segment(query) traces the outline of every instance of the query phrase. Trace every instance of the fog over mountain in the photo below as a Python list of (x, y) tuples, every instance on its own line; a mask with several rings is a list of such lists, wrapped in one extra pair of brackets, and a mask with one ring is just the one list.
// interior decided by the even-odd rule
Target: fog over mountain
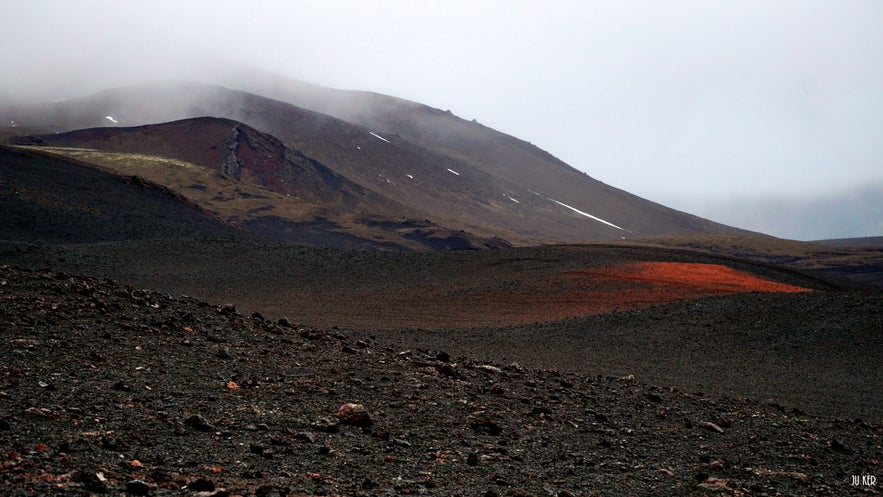
[[(603, 182), (666, 205), (743, 228), (801, 239), (880, 235), (880, 195), (858, 195), (863, 188), (883, 182), (883, 17), (883, 4), (877, 1), (685, 2), (424, 2), (339, 0), (324, 2), (123, 2), (38, 0), (5, 4), (6, 42), (0, 46), (0, 98), (59, 100), (148, 79), (189, 79), (223, 84), (231, 69), (249, 67), (336, 88), (375, 91), (444, 109), (531, 142)], [(785, 201), (803, 206), (796, 209), (766, 207)], [(826, 215), (810, 215), (809, 206), (821, 206)]]

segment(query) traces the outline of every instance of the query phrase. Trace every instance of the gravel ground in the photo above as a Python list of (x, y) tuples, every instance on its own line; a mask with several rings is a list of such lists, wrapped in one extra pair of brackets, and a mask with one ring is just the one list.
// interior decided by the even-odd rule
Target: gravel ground
[(442, 347), (454, 354), (535, 368), (550, 368), (590, 375), (631, 375), (653, 384), (674, 386), (692, 392), (754, 399), (827, 416), (883, 421), (883, 369), (880, 362), (883, 345), (883, 293), (822, 291), (798, 294), (744, 293), (662, 304), (646, 309), (624, 311), (531, 325), (475, 329), (374, 331), (375, 336), (406, 346)]
[[(881, 429), (877, 419), (821, 415), (781, 404), (646, 382), (647, 374), (590, 374), (566, 361), (555, 368), (526, 351), (548, 347), (550, 340), (520, 341), (505, 361), (488, 360), (490, 352), (507, 347), (497, 331), (490, 348), (470, 350), (467, 342), (422, 338), (412, 345), (374, 333), (313, 329), (219, 305), (44, 268), (3, 266), (0, 270), (0, 337), (0, 483), (6, 495), (305, 495), (866, 495), (879, 493), (868, 477), (880, 475)], [(879, 296), (834, 295), (831, 302), (847, 309), (825, 321), (831, 324), (850, 313), (879, 320)], [(629, 320), (631, 315), (615, 314), (564, 323), (557, 333), (610, 325)], [(696, 301), (738, 314), (753, 308), (750, 300)], [(682, 304), (670, 304), (659, 318), (674, 324), (692, 314)], [(792, 311), (816, 302), (801, 295), (788, 303)], [(538, 337), (553, 324), (512, 332)], [(875, 396), (879, 396), (879, 376), (866, 377)], [(702, 329), (710, 314), (697, 312), (694, 325)], [(879, 346), (879, 329), (864, 345)], [(739, 364), (750, 368), (755, 359), (744, 356)], [(822, 355), (819, 370), (833, 365)], [(747, 328), (748, 339), (764, 327)]]

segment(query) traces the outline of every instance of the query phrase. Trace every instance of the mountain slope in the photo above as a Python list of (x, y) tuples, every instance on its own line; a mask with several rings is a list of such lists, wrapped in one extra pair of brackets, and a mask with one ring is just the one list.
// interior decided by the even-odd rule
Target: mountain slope
[(364, 208), (364, 204), (373, 202), (372, 209), (402, 210), (401, 206), (393, 205), (385, 199), (347, 180), (321, 164), (285, 146), (275, 137), (260, 132), (246, 125), (226, 119), (208, 118), (195, 118), (154, 125), (125, 128), (95, 128), (36, 137), (39, 141), (53, 147), (86, 148), (111, 152), (134, 153), (172, 158), (204, 167), (220, 174), (261, 186), (279, 193), (297, 196), (310, 203), (327, 205), (338, 204), (341, 209), (356, 211)]
[(606, 219), (618, 219), (615, 224), (628, 227), (629, 234), (619, 232), (602, 238), (632, 237), (632, 234), (690, 233), (747, 234), (745, 230), (738, 230), (664, 207), (593, 179), (530, 143), (472, 121), (461, 119), (452, 113), (400, 98), (364, 91), (348, 91), (326, 88), (255, 69), (244, 79), (239, 71), (228, 74), (225, 81), (233, 87), (283, 101), (403, 138), (424, 147), (461, 159), (485, 173), (508, 179), (533, 191)]
[[(105, 125), (132, 125), (161, 122), (197, 116), (214, 116), (238, 120), (279, 138), (286, 145), (323, 164), (362, 187), (424, 214), (434, 223), (488, 237), (499, 236), (514, 243), (573, 242), (673, 233), (741, 233), (734, 229), (660, 206), (594, 180), (527, 143), (428, 107), (372, 94), (353, 94), (352, 106), (338, 100), (333, 104), (365, 110), (367, 117), (350, 110), (350, 122), (280, 101), (216, 86), (190, 83), (154, 83), (104, 91), (85, 98), (35, 107), (0, 106), (0, 116), (14, 120), (21, 125), (59, 131)], [(364, 103), (372, 99), (382, 102), (374, 106)]]
[(0, 146), (0, 239), (14, 241), (60, 243), (71, 243), (172, 238), (218, 238), (243, 237), (244, 233), (224, 223), (165, 188), (137, 177), (115, 175), (65, 159)]
[(500, 244), (409, 217), (415, 211), (349, 181), (321, 164), (285, 146), (277, 139), (238, 122), (213, 118), (198, 118), (162, 124), (127, 128), (94, 128), (65, 133), (20, 138), (15, 141), (44, 146), (41, 150), (107, 168), (126, 175), (138, 175), (172, 189), (221, 218), (263, 238), (308, 244), (358, 248), (413, 249), (477, 248)]

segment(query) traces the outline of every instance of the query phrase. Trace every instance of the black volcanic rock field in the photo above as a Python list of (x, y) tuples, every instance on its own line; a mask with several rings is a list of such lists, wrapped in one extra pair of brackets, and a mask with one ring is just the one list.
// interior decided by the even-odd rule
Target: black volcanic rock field
[[(3, 340), (0, 435), (5, 454), (3, 484), (22, 493), (188, 495), (201, 491), (219, 495), (625, 495), (691, 494), (842, 495), (876, 490), (851, 484), (852, 474), (876, 474), (881, 456), (881, 295), (876, 291), (841, 290), (825, 280), (779, 268), (673, 250), (613, 247), (545, 247), (476, 252), (394, 253), (315, 248), (232, 240), (171, 240), (47, 246), (7, 242), (0, 246)], [(504, 320), (516, 320), (526, 303), (517, 296), (529, 289), (548, 307), (556, 286), (539, 281), (595, 267), (608, 276), (582, 282), (622, 296), (617, 310), (546, 323), (464, 328), (463, 322), (485, 320), (490, 307)], [(692, 264), (738, 271), (749, 284), (813, 290), (785, 293), (713, 291), (693, 280), (694, 294), (670, 283), (609, 275), (637, 261), (655, 264)], [(336, 418), (344, 404), (361, 404), (372, 422)], [(627, 298), (639, 289), (643, 298), (657, 294), (657, 303)], [(462, 291), (476, 306), (446, 298)], [(574, 298), (561, 285), (561, 304)]]
[(341, 495), (588, 496), (722, 495), (795, 496), (878, 495), (883, 422), (883, 253), (878, 246), (846, 247), (781, 240), (718, 224), (650, 202), (594, 180), (527, 142), (416, 103), (364, 92), (342, 92), (254, 75), (243, 91), (187, 82), (138, 85), (42, 106), (0, 102), (0, 117), (22, 127), (0, 129), (0, 298), (0, 495), (285, 496)]
[[(3, 339), (0, 385), (0, 443), (3, 447), (1, 476), (6, 495), (556, 495), (838, 495), (875, 493), (876, 487), (852, 486), (852, 475), (875, 475), (879, 470), (881, 429), (873, 418), (822, 415), (768, 401), (705, 393), (645, 382), (640, 375), (591, 375), (548, 364), (541, 368), (469, 358), (433, 343), (412, 347), (395, 338), (291, 325), (291, 320), (241, 314), (233, 305), (217, 305), (57, 271), (2, 266), (0, 284)], [(750, 369), (754, 359), (743, 355), (739, 365)], [(835, 366), (820, 358), (818, 371)], [(473, 358), (485, 354), (480, 348), (469, 350)]]

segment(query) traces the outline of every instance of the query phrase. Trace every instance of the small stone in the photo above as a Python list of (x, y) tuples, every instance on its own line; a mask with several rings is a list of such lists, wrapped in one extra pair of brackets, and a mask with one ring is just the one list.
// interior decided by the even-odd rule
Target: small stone
[(467, 462), (467, 465), (472, 466), (477, 466), (480, 461), (480, 457), (477, 453), (473, 452), (472, 452), (468, 454), (466, 462)]
[(288, 447), (292, 444), (284, 437), (280, 436), (270, 435), (269, 441), (272, 445), (286, 447)]
[(272, 486), (266, 485), (258, 488), (255, 492), (255, 497), (282, 497), (288, 494), (288, 489), (282, 489)]
[(187, 485), (187, 489), (196, 492), (211, 492), (215, 490), (215, 484), (211, 481), (207, 479), (203, 478), (198, 478)]
[(371, 426), (373, 422), (368, 412), (364, 406), (360, 404), (347, 403), (341, 406), (337, 414), (337, 417), (342, 424), (354, 426), (366, 427)]
[(451, 358), (449, 354), (445, 352), (438, 352), (436, 355), (436, 359), (442, 362), (450, 362)]
[(282, 317), (278, 319), (277, 324), (280, 326), (288, 328), (293, 328), (293, 324), (291, 322), (288, 317)]
[(441, 374), (448, 377), (458, 378), (461, 376), (457, 370), (456, 365), (452, 364), (442, 364), (438, 366), (437, 365), (436, 370)]
[(133, 389), (128, 385), (121, 380), (121, 381), (116, 382), (111, 388), (111, 389), (124, 392), (129, 392)]
[(190, 426), (199, 431), (210, 432), (215, 431), (215, 427), (208, 422), (204, 417), (200, 415), (195, 414), (190, 416), (184, 420), (184, 424)]
[(393, 438), (395, 439), (391, 439), (391, 443), (397, 446), (407, 448), (411, 447), (411, 443), (408, 441), (403, 439), (397, 438)]
[(724, 429), (714, 423), (704, 421), (697, 423), (697, 426), (701, 427), (707, 430), (712, 431), (719, 433), (724, 433)]
[(475, 431), (479, 433), (487, 434), (493, 436), (497, 436), (501, 434), (503, 430), (501, 426), (494, 422), (489, 420), (476, 420), (471, 422), (470, 422), (469, 426)]
[(323, 418), (311, 424), (311, 427), (321, 432), (328, 433), (337, 433), (339, 430), (339, 424), (331, 419), (329, 418)]
[(475, 369), (481, 370), (487, 372), (496, 374), (501, 372), (503, 371), (499, 368), (491, 365), (482, 364), (484, 365), (481, 365), (475, 366)]
[(173, 475), (170, 473), (160, 469), (156, 469), (151, 472), (149, 477), (152, 482), (156, 483), (167, 483), (173, 481)]
[(85, 489), (91, 492), (100, 493), (106, 493), (108, 490), (106, 480), (102, 474), (98, 473), (83, 471), (76, 471), (71, 476), (71, 481), (82, 484)]
[(851, 452), (849, 448), (843, 445), (842, 443), (835, 439), (830, 441), (830, 448), (834, 451), (840, 453), (847, 453)]
[(302, 432), (295, 435), (295, 439), (296, 439), (302, 442), (311, 444), (316, 442), (315, 441), (315, 437), (310, 433), (306, 432)]
[(149, 484), (141, 480), (132, 480), (125, 483), (124, 489), (126, 493), (133, 495), (144, 496), (149, 494), (150, 488)]

